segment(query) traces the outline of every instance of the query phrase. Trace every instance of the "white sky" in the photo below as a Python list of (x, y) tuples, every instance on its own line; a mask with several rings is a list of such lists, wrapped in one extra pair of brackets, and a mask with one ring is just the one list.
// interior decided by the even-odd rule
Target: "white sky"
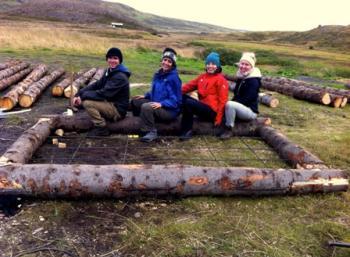
[(272, 30), (273, 31), (304, 31), (312, 29), (320, 25), (350, 25), (350, 0), (238, 0), (200, 0), (171, 0), (109, 0), (107, 1), (123, 3), (140, 11), (162, 16), (201, 22), (237, 29), (256, 31)]

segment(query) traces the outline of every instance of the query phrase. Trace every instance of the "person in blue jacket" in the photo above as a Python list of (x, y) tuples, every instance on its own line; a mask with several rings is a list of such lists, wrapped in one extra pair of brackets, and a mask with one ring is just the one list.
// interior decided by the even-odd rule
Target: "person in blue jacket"
[(123, 119), (126, 115), (129, 105), (130, 93), (129, 78), (131, 75), (127, 67), (122, 64), (123, 60), (123, 56), (121, 50), (114, 47), (109, 49), (106, 55), (106, 60), (108, 64), (108, 67), (101, 79), (90, 85), (79, 90), (73, 99), (73, 103), (76, 107), (82, 105), (85, 109), (90, 117), (95, 127), (86, 135), (90, 137), (99, 136), (108, 136), (110, 132), (107, 127), (106, 120), (117, 121)]
[(143, 96), (139, 95), (134, 97), (131, 103), (132, 109), (134, 116), (140, 116), (142, 121), (141, 128), (141, 134), (145, 136), (139, 139), (143, 142), (150, 142), (158, 138), (157, 130), (155, 126), (155, 121), (168, 122), (174, 120), (180, 113), (182, 100), (181, 87), (182, 83), (176, 68), (176, 62), (177, 54), (175, 50), (171, 48), (165, 48), (162, 54), (160, 69), (154, 74), (150, 91)]

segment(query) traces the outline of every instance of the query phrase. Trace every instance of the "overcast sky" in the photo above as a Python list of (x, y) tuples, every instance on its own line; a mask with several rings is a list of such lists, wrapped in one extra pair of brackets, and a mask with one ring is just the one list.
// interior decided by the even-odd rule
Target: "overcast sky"
[(213, 1), (183, 0), (109, 0), (109, 1), (122, 3), (141, 11), (167, 17), (176, 18), (207, 23), (237, 29), (256, 31), (272, 30), (287, 31), (304, 31), (312, 29), (320, 25), (350, 25), (350, 0), (238, 0), (211, 0)]

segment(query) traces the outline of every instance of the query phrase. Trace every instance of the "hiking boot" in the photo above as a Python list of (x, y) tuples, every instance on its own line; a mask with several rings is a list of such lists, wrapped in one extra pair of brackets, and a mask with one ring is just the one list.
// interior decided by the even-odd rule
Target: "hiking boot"
[(191, 139), (193, 134), (192, 130), (189, 130), (189, 131), (182, 133), (179, 138), (180, 141), (186, 141)]
[(87, 137), (98, 137), (109, 136), (110, 134), (110, 132), (107, 127), (96, 127), (94, 128), (90, 131), (87, 133)]
[(219, 137), (221, 140), (226, 140), (231, 138), (232, 136), (233, 138), (233, 134), (232, 127), (226, 127), (225, 130)]
[(157, 139), (158, 138), (157, 131), (158, 130), (152, 130), (149, 132), (139, 140), (142, 142), (151, 142)]

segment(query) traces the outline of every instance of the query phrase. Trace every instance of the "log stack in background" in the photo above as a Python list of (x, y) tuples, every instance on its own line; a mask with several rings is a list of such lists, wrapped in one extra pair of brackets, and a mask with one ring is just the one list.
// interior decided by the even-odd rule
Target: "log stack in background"
[(97, 70), (96, 68), (93, 68), (91, 69), (85, 73), (80, 77), (73, 82), (72, 84), (65, 88), (64, 92), (64, 96), (67, 98), (70, 98), (73, 94), (73, 96), (78, 92), (81, 87), (85, 86), (86, 83), (93, 77)]
[(265, 89), (278, 92), (282, 94), (294, 97), (294, 98), (331, 106), (337, 108), (341, 107), (345, 107), (350, 96), (350, 91), (348, 90), (337, 89), (328, 87), (323, 87), (313, 84), (308, 83), (301, 81), (280, 77), (262, 77), (262, 88)]

